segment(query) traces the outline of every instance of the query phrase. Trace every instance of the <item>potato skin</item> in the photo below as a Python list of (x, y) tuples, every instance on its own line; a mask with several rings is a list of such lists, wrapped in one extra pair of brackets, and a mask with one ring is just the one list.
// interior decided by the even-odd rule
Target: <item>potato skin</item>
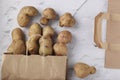
[(66, 56), (68, 52), (67, 47), (64, 43), (56, 43), (53, 47), (54, 51), (57, 56)]
[(40, 23), (43, 25), (47, 25), (49, 21), (50, 20), (44, 17), (43, 16), (40, 20)]
[(36, 16), (38, 13), (38, 11), (35, 7), (31, 6), (24, 6), (20, 11), (17, 17), (18, 24), (22, 27), (26, 27), (29, 23), (30, 21), (30, 17)]
[(50, 36), (42, 36), (39, 41), (40, 46), (39, 50), (39, 54), (44, 56), (51, 55), (53, 51), (52, 46), (52, 38), (51, 40)]
[(58, 35), (57, 40), (57, 41), (63, 43), (67, 44), (67, 43), (71, 42), (72, 38), (72, 34), (68, 31), (66, 30), (61, 31)]
[(24, 42), (21, 40), (15, 40), (13, 41), (14, 45), (14, 53), (12, 54), (25, 54), (26, 52), (26, 47), (25, 42)]
[(59, 26), (64, 27), (62, 26), (67, 27), (72, 27), (75, 23), (76, 22), (72, 15), (70, 13), (67, 13), (63, 14), (60, 18), (59, 22)]
[(39, 42), (38, 42), (40, 37), (42, 36), (38, 34), (35, 34), (31, 36), (30, 37), (26, 43), (28, 52), (30, 53), (28, 54), (38, 54), (39, 52)]
[(26, 52), (26, 47), (24, 39), (24, 36), (25, 38), (24, 34), (20, 28), (15, 28), (12, 32), (12, 42), (8, 48), (7, 51), (8, 53), (17, 54), (25, 54)]
[(12, 35), (12, 39), (14, 40), (18, 40), (19, 39), (24, 40), (24, 36), (25, 38), (23, 31), (19, 28), (15, 28), (14, 30), (13, 28)]
[(54, 44), (52, 42), (52, 40), (50, 36), (42, 36), (39, 41), (39, 43), (43, 43), (48, 44), (50, 43), (50, 45)]
[(19, 13), (17, 20), (19, 25), (22, 27), (26, 27), (29, 23), (30, 21), (30, 17), (28, 16), (25, 15), (27, 14), (23, 14)]
[(27, 49), (30, 55), (31, 54), (39, 54), (39, 39), (41, 36), (42, 30), (41, 26), (37, 23), (33, 23), (30, 27), (29, 32), (29, 38), (26, 44), (27, 44)]
[(21, 40), (17, 39), (19, 40), (13, 40), (8, 49), (7, 50), (8, 53), (17, 54), (25, 54), (26, 52), (26, 48), (25, 43)]
[(74, 70), (76, 74), (76, 76), (80, 78), (84, 78), (88, 76), (90, 74), (94, 74), (96, 71), (95, 67), (92, 66), (92, 67), (84, 63), (78, 63), (74, 65)]
[(52, 36), (50, 37), (54, 36), (55, 32), (53, 28), (50, 26), (45, 26), (43, 29), (43, 36)]
[(50, 8), (46, 8), (45, 10), (44, 8), (43, 15), (44, 17), (48, 19), (55, 19), (56, 17), (56, 13), (54, 9)]
[(37, 23), (33, 23), (30, 27), (29, 32), (29, 36), (35, 35), (36, 34), (40, 34), (41, 36), (42, 30), (41, 26)]

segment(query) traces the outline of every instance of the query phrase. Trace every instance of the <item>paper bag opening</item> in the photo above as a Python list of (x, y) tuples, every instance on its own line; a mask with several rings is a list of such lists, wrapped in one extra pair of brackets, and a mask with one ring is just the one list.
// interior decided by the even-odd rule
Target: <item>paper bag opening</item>
[(66, 73), (67, 57), (65, 56), (46, 56), (46, 57), (38, 55), (32, 55), (28, 56), (22, 55), (15, 55), (5, 54), (3, 55), (2, 70), (2, 80), (66, 80)]

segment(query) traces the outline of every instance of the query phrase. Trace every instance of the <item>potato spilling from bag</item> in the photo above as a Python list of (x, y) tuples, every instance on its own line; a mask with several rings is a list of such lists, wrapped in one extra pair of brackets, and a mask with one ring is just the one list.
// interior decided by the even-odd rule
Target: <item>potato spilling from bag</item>
[(27, 42), (26, 43), (28, 52), (30, 53), (28, 54), (39, 54), (39, 39), (41, 36), (42, 30), (41, 26), (37, 23), (33, 23), (30, 27), (29, 32), (29, 38)]
[(24, 37), (25, 37), (23, 31), (19, 28), (15, 28), (14, 30), (13, 28), (12, 35), (12, 42), (8, 48), (7, 51), (7, 53), (18, 54), (25, 54), (26, 52), (26, 47)]
[(66, 56), (68, 52), (68, 50), (66, 44), (70, 42), (71, 42), (72, 38), (72, 34), (68, 31), (66, 30), (61, 31), (58, 35), (57, 40), (57, 44), (56, 42), (53, 48), (56, 55), (61, 56)]
[(52, 55), (53, 53), (52, 44), (52, 40), (50, 36), (42, 36), (39, 41), (40, 46), (39, 50), (39, 54), (44, 56), (48, 55)]

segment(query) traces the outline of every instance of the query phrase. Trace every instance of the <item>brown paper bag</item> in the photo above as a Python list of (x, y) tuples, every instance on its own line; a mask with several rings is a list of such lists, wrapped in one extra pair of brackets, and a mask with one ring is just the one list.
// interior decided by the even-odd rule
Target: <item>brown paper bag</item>
[(108, 0), (108, 12), (113, 13), (120, 13), (120, 0)]
[[(110, 68), (120, 68), (120, 61), (119, 63), (120, 59), (120, 14), (114, 13), (101, 13), (97, 15), (95, 19), (95, 27), (94, 40), (97, 45), (99, 48), (103, 48), (106, 49), (105, 54), (106, 52), (105, 57), (105, 67)], [(102, 26), (101, 27), (102, 23), (102, 20), (105, 19), (107, 20), (107, 29), (106, 42), (102, 42), (101, 36), (102, 34), (101, 35), (102, 30), (101, 32), (102, 28), (101, 30)]]
[[(120, 3), (119, 5), (120, 1), (120, 0), (108, 0), (108, 13), (100, 13), (100, 14), (96, 16), (95, 21), (95, 34), (94, 38), (95, 42), (96, 43), (98, 47), (106, 49), (105, 54), (106, 52), (105, 57), (105, 67), (112, 68), (120, 68), (120, 61), (119, 63), (120, 59)], [(102, 42), (101, 37), (101, 23), (102, 19), (107, 19), (107, 29), (106, 42)]]
[(2, 70), (2, 80), (66, 80), (66, 71), (67, 57), (65, 56), (46, 56), (46, 57), (38, 55), (32, 55), (28, 56), (22, 55), (15, 55), (5, 54), (3, 55)]

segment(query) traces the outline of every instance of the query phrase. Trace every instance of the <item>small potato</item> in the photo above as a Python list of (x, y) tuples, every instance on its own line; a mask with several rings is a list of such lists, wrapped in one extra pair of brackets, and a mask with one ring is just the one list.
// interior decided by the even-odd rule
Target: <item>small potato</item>
[(29, 36), (35, 35), (36, 34), (40, 34), (41, 36), (42, 30), (41, 26), (37, 23), (33, 23), (30, 27), (29, 32)]
[(40, 20), (40, 23), (43, 25), (47, 25), (49, 21), (50, 20), (44, 17), (43, 16)]
[(48, 36), (42, 36), (39, 41), (40, 46), (39, 50), (39, 54), (44, 56), (51, 55), (53, 50), (52, 49), (52, 39)]
[(56, 43), (53, 47), (55, 54), (59, 56), (66, 56), (68, 52), (67, 47), (64, 43)]
[(77, 63), (76, 65), (75, 63), (74, 70), (75, 72), (77, 77), (82, 78), (84, 78), (91, 74), (94, 74), (96, 72), (96, 68), (92, 66), (90, 66), (84, 63)]
[(38, 11), (35, 7), (31, 6), (26, 6), (22, 8), (19, 13), (17, 19), (18, 23), (21, 27), (25, 27), (29, 24), (31, 17), (36, 16), (38, 13)]
[(62, 43), (66, 43), (64, 44), (71, 42), (72, 38), (72, 35), (69, 31), (65, 30), (63, 31), (62, 31), (58, 34), (57, 41)]
[(43, 28), (43, 36), (51, 36), (52, 37), (55, 33), (54, 29), (50, 26), (47, 26)]
[(27, 44), (27, 49), (30, 55), (31, 54), (38, 54), (39, 52), (39, 38), (42, 36), (38, 34), (34, 35), (32, 35), (29, 39), (26, 44)]
[(43, 12), (43, 16), (48, 19), (56, 19), (56, 13), (54, 9), (50, 8), (46, 8)]
[(60, 17), (59, 24), (62, 28), (64, 26), (67, 27), (72, 27), (75, 23), (76, 22), (72, 15), (70, 13), (66, 13)]

